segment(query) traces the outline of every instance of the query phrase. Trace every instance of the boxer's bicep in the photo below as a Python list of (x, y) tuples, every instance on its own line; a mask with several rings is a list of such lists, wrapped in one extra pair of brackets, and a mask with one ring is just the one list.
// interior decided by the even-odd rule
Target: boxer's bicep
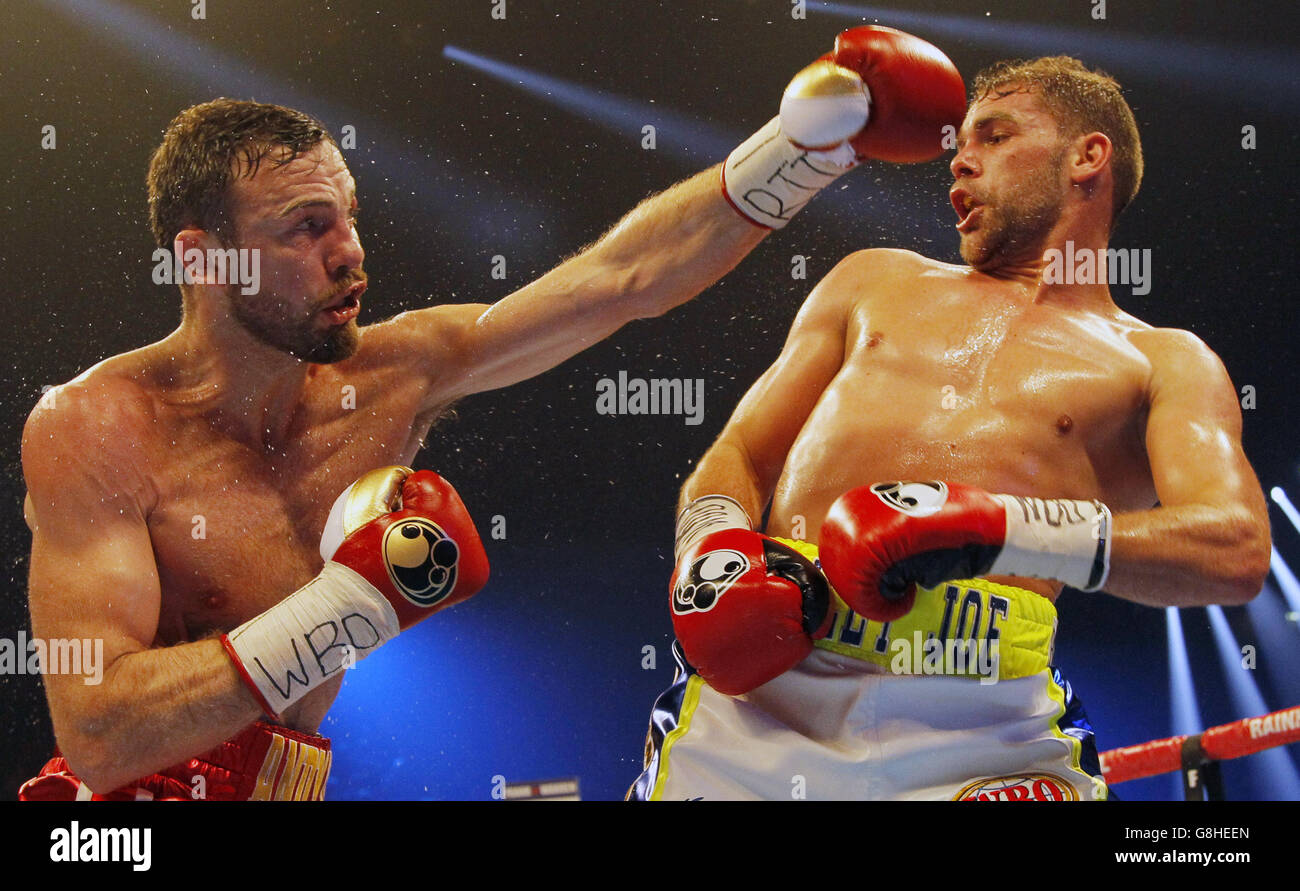
[(840, 287), (832, 273), (813, 290), (796, 318), (780, 355), (743, 397), (718, 442), (735, 446), (748, 458), (763, 495), (771, 495), (789, 451), (822, 395), (843, 366), (851, 301), (849, 292)]
[(1242, 417), (1235, 389), (1221, 361), (1205, 344), (1186, 332), (1161, 332), (1161, 348), (1147, 352), (1153, 365), (1146, 430), (1146, 449), (1158, 498), (1163, 506), (1203, 505), (1244, 512), (1267, 525), (1266, 505), (1257, 479), (1241, 445)]
[(148, 648), (157, 631), (160, 603), (160, 583), (145, 522), (85, 513), (82, 522), (70, 522), (38, 511), (37, 528), (33, 535), (29, 590), (34, 633), (41, 637), (103, 639), (110, 662), (118, 656)]
[(473, 341), (475, 324), (489, 307), (485, 304), (447, 304), (402, 313), (384, 322), (367, 329), (367, 337), (375, 343), (378, 350), (398, 357), (403, 369), (421, 380), (424, 389), (418, 414), (439, 410), (472, 390), (474, 347)]
[(1235, 391), (1221, 362), (1203, 343), (1185, 331), (1155, 330), (1143, 334), (1138, 342), (1152, 364), (1147, 400), (1146, 450), (1159, 507), (1115, 514), (1111, 529), (1113, 542), (1105, 590), (1115, 596), (1152, 605), (1244, 604), (1257, 594), (1269, 567), (1270, 549), (1267, 508), (1259, 483), (1241, 447), (1241, 417)]
[(56, 734), (98, 725), (97, 717), (121, 691), (109, 684), (115, 664), (124, 656), (147, 650), (157, 630), (160, 606), (160, 587), (146, 529), (118, 521), (81, 528), (93, 534), (77, 537), (61, 534), (45, 535), (48, 523), (42, 519), (38, 532), (34, 533), (29, 586), (29, 601), (34, 638), (48, 641), (69, 641), (80, 650), (80, 673), (63, 671), (46, 675), (45, 682)]
[[(148, 648), (157, 632), (161, 600), (158, 571), (145, 519), (127, 459), (121, 452), (129, 449), (129, 434), (115, 441), (97, 440), (98, 448), (87, 441), (87, 424), (112, 424), (113, 419), (84, 417), (75, 406), (58, 413), (37, 411), (29, 421), (23, 437), (23, 469), (29, 491), (29, 521), (33, 533), (28, 592), (34, 637), (44, 640), (79, 641), (99, 670), (108, 670), (119, 657)], [(57, 730), (65, 720), (75, 719), (97, 691), (98, 684), (86, 684), (83, 675), (49, 674), (45, 681)]]

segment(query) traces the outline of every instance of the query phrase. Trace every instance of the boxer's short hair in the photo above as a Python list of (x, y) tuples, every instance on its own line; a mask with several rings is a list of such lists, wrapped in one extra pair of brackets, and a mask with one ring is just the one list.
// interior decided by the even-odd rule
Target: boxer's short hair
[(151, 156), (147, 178), (150, 227), (158, 246), (170, 249), (177, 232), (194, 225), (216, 235), (229, 245), (237, 235), (228, 211), (228, 188), (233, 176), (254, 176), (264, 159), (281, 167), (324, 141), (335, 142), (323, 124), (307, 114), (277, 105), (221, 98), (184, 109), (167, 125), (162, 142)]
[(993, 94), (1001, 96), (1024, 90), (1037, 93), (1065, 136), (1071, 138), (1099, 131), (1111, 140), (1113, 147), (1112, 169), (1114, 186), (1112, 223), (1137, 194), (1142, 179), (1144, 164), (1139, 134), (1132, 110), (1122, 95), (1119, 83), (1104, 72), (1090, 70), (1079, 60), (1064, 55), (1027, 60), (1010, 60), (997, 63), (979, 72), (973, 82), (971, 97), (973, 103)]

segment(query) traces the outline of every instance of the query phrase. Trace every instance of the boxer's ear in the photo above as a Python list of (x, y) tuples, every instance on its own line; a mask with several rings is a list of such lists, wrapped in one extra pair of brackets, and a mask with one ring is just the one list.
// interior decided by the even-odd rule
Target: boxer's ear
[(227, 249), (217, 234), (193, 225), (180, 230), (173, 239), (171, 259), (171, 279), (184, 291), (192, 293), (198, 287), (208, 285), (224, 285), (221, 281), (209, 280), (210, 274), (217, 270), (205, 261), (211, 251), (223, 251)]
[(1093, 182), (1110, 165), (1113, 155), (1113, 143), (1104, 133), (1093, 132), (1076, 138), (1067, 157), (1069, 166), (1068, 171), (1072, 185), (1082, 186)]

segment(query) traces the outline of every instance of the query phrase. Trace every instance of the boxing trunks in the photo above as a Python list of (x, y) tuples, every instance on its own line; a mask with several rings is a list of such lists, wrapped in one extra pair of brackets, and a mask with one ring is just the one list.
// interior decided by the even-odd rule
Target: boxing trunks
[[(737, 799), (968, 800), (1100, 800), (1109, 796), (1099, 765), (1093, 732), (1069, 684), (1051, 664), (1057, 619), (1052, 601), (1033, 592), (974, 578), (918, 590), (914, 609), (902, 618), (886, 624), (859, 617), (832, 591), (835, 614), (830, 632), (798, 666), (747, 694), (733, 698), (716, 692), (697, 675), (674, 646), (679, 671), (674, 683), (655, 703), (647, 742), (645, 770), (627, 794), (629, 800)], [(818, 552), (812, 544), (781, 540), (815, 561)]]
[(19, 801), (101, 800), (105, 801), (156, 800), (323, 800), (332, 758), (328, 738), (258, 721), (230, 740), (197, 757), (104, 794), (94, 793), (72, 773), (65, 759), (57, 755), (46, 764), (38, 776), (25, 783), (19, 790)]

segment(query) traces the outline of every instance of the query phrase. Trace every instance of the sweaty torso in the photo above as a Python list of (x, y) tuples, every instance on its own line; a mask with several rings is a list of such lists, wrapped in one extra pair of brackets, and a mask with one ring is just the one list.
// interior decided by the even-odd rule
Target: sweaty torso
[[(821, 521), (835, 499), (849, 489), (885, 480), (934, 479), (961, 482), (999, 493), (1102, 500), (1115, 512), (1151, 508), (1156, 496), (1144, 444), (1150, 362), (1137, 344), (1151, 327), (1111, 306), (1108, 312), (1061, 303), (1038, 303), (1013, 287), (970, 270), (917, 259), (915, 272), (885, 285), (867, 278), (847, 280), (849, 310), (843, 366), (820, 398), (793, 445), (777, 485), (768, 528), (772, 534), (816, 540)], [(1061, 586), (1045, 580), (998, 578), (1055, 599)]]
[[(231, 629), (264, 611), (312, 579), (322, 566), (318, 541), (331, 505), (339, 493), (362, 473), (381, 465), (411, 463), (436, 413), (421, 414), (422, 379), (374, 356), (374, 338), (363, 335), (362, 350), (352, 359), (334, 366), (312, 366), (303, 392), (285, 433), (272, 443), (246, 443), (229, 435), (207, 410), (204, 395), (161, 383), (148, 349), (129, 356), (111, 372), (128, 375), (152, 396), (155, 417), (140, 437), (141, 466), (154, 497), (147, 508), (147, 524), (157, 564), (162, 597), (155, 647), (186, 642)], [(342, 684), (335, 680), (311, 692), (282, 716), (285, 725), (314, 732)]]

